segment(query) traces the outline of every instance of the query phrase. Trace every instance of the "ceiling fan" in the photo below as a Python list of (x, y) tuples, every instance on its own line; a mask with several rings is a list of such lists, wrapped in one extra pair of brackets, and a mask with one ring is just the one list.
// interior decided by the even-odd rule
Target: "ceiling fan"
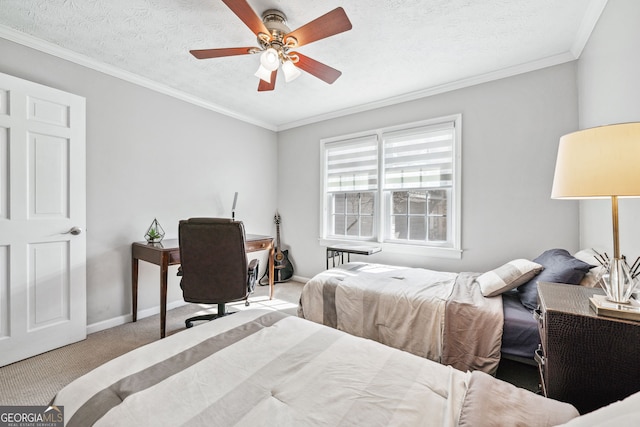
[(258, 86), (258, 91), (269, 91), (274, 89), (278, 69), (281, 64), (286, 83), (301, 75), (300, 69), (305, 71), (326, 82), (332, 84), (342, 73), (335, 69), (291, 49), (350, 30), (352, 25), (343, 9), (339, 7), (323, 15), (295, 30), (291, 31), (286, 24), (286, 16), (280, 10), (270, 9), (264, 12), (261, 19), (253, 10), (246, 0), (222, 0), (245, 24), (256, 35), (260, 47), (246, 47), (190, 50), (191, 54), (199, 59), (204, 59), (238, 55), (261, 53), (259, 70), (254, 74), (261, 79)]

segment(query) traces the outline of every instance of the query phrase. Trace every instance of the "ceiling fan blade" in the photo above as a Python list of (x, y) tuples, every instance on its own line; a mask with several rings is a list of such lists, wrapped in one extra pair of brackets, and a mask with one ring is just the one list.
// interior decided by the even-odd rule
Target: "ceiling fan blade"
[(270, 33), (259, 16), (255, 12), (247, 2), (246, 0), (222, 0), (242, 21), (255, 34), (262, 33), (269, 35)]
[(330, 84), (334, 83), (342, 74), (340, 71), (297, 52), (291, 53), (298, 56), (298, 62), (294, 64), (297, 67)]
[(222, 48), (212, 49), (190, 50), (190, 53), (195, 57), (199, 59), (206, 59), (213, 58), (230, 56), (241, 55), (252, 53), (254, 53), (251, 51), (257, 49), (254, 47), (240, 47), (236, 48)]
[(285, 42), (288, 37), (293, 37), (298, 41), (297, 46), (300, 46), (350, 30), (352, 25), (343, 8), (339, 7), (321, 16), (284, 36)]
[(258, 89), (259, 92), (264, 91), (270, 91), (274, 90), (275, 86), (277, 71), (277, 69), (271, 72), (271, 83), (265, 82), (264, 80), (260, 79)]

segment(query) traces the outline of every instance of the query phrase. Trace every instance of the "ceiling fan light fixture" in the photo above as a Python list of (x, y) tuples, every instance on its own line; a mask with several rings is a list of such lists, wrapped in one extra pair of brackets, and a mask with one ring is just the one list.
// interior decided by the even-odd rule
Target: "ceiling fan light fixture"
[(190, 53), (198, 59), (216, 58), (239, 55), (260, 53), (260, 66), (255, 74), (260, 80), (258, 87), (258, 92), (271, 91), (275, 88), (277, 70), (282, 64), (286, 82), (294, 80), (304, 71), (331, 85), (340, 76), (341, 72), (320, 62), (291, 50), (341, 33), (352, 29), (352, 25), (343, 8), (338, 7), (292, 31), (288, 26), (286, 16), (280, 10), (272, 9), (265, 11), (261, 18), (255, 12), (246, 0), (222, 0), (231, 10), (256, 36), (259, 47), (246, 47), (224, 48), (190, 50)]
[(261, 64), (258, 69), (254, 75), (264, 81), (268, 83), (271, 83), (271, 79), (272, 71), (266, 68)]
[(292, 61), (288, 60), (283, 63), (282, 68), (285, 78), (285, 82), (290, 82), (294, 80), (301, 75), (301, 71), (296, 67)]
[(277, 69), (280, 63), (279, 56), (278, 52), (273, 48), (267, 48), (262, 54), (260, 58), (261, 66), (270, 71), (273, 71)]

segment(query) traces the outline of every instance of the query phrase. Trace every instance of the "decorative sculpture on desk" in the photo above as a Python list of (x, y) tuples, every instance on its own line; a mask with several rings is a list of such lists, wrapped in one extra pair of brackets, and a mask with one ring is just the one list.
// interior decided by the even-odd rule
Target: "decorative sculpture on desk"
[(144, 236), (148, 243), (158, 243), (165, 237), (165, 232), (156, 219), (155, 218)]

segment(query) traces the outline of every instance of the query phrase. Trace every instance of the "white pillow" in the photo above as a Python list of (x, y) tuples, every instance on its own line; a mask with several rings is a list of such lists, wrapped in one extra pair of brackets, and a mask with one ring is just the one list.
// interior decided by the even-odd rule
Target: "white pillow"
[(581, 286), (590, 287), (597, 287), (601, 277), (607, 271), (600, 263), (595, 256), (595, 252), (591, 249), (583, 249), (576, 253), (574, 257), (587, 263), (594, 266), (587, 272), (583, 278), (580, 283)]
[(527, 282), (543, 270), (543, 266), (537, 263), (524, 259), (515, 259), (495, 269), (482, 274), (476, 279), (481, 289), (482, 294), (486, 297), (490, 297), (498, 295), (504, 292), (515, 288)]

